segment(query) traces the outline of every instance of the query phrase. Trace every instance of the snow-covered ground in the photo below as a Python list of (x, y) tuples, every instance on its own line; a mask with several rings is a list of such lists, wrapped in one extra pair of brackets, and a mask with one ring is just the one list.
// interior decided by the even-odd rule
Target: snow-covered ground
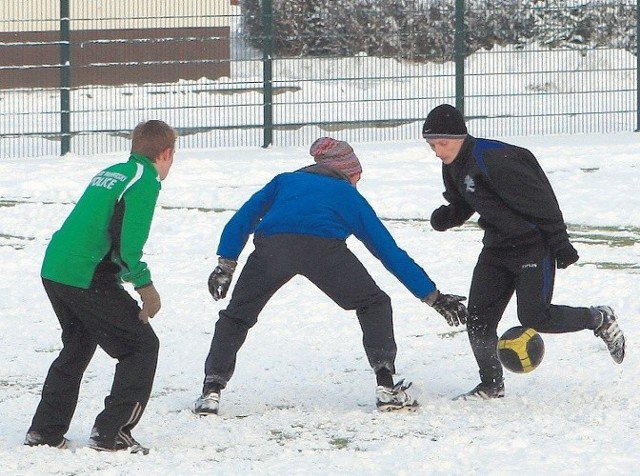
[[(59, 327), (38, 278), (41, 261), (50, 235), (58, 228), (92, 176), (103, 167), (127, 158), (126, 152), (86, 157), (13, 158), (0, 161), (0, 362), (0, 462), (3, 474), (19, 475), (42, 474), (158, 475), (173, 474), (349, 474), (526, 475), (637, 474), (640, 406), (640, 361), (635, 351), (640, 329), (640, 154), (637, 134), (528, 137), (512, 140), (535, 152), (555, 189), (581, 261), (558, 274), (554, 302), (571, 305), (609, 304), (615, 308), (627, 337), (627, 358), (621, 366), (613, 363), (603, 343), (589, 332), (544, 336), (547, 354), (541, 366), (529, 375), (507, 374), (505, 398), (499, 401), (468, 402), (451, 399), (478, 384), (478, 374), (464, 329), (451, 329), (439, 315), (416, 299), (353, 238), (348, 243), (392, 298), (398, 346), (397, 377), (412, 380), (423, 407), (416, 415), (378, 414), (375, 409), (374, 378), (362, 350), (360, 329), (353, 313), (343, 311), (301, 277), (290, 282), (269, 302), (239, 355), (236, 373), (222, 397), (220, 416), (196, 417), (189, 408), (201, 389), (203, 366), (218, 312), (228, 301), (214, 302), (207, 292), (206, 279), (215, 265), (218, 236), (235, 209), (274, 175), (312, 162), (306, 148), (178, 150), (173, 170), (164, 184), (145, 256), (163, 300), (163, 309), (152, 322), (162, 344), (154, 389), (146, 413), (133, 435), (152, 450), (149, 456), (99, 453), (85, 447), (93, 421), (110, 389), (115, 362), (99, 350), (85, 375), (78, 407), (69, 433), (73, 449), (30, 448), (22, 445), (47, 369), (61, 347)], [(359, 189), (383, 218), (398, 242), (423, 266), (444, 292), (467, 294), (471, 273), (481, 246), (481, 231), (473, 222), (446, 233), (433, 232), (428, 222), (431, 211), (442, 203), (440, 162), (421, 140), (401, 143), (353, 144), (365, 168)], [(518, 324), (513, 306), (508, 307), (499, 331)], [(241, 267), (252, 247), (250, 242), (240, 260)]]

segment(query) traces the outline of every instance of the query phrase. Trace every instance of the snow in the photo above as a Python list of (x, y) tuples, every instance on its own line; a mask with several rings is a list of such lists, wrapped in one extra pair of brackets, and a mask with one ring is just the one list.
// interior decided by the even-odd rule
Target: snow
[[(77, 410), (67, 436), (72, 442), (72, 450), (22, 446), (48, 367), (61, 348), (59, 326), (38, 278), (41, 261), (50, 235), (58, 228), (92, 176), (102, 168), (127, 158), (126, 151), (104, 155), (5, 159), (0, 162), (0, 257), (4, 274), (0, 284), (0, 461), (5, 475), (44, 474), (306, 474), (432, 474), (436, 475), (503, 474), (637, 474), (640, 402), (636, 385), (640, 377), (640, 361), (634, 351), (639, 324), (640, 216), (640, 154), (635, 133), (503, 138), (534, 151), (549, 176), (581, 258), (575, 266), (558, 271), (554, 303), (584, 306), (606, 304), (615, 307), (629, 344), (623, 365), (615, 365), (602, 342), (589, 332), (545, 336), (546, 354), (542, 365), (529, 375), (506, 374), (506, 398), (499, 401), (468, 402), (451, 399), (479, 383), (477, 370), (464, 329), (448, 327), (443, 318), (413, 297), (357, 240), (349, 238), (349, 245), (392, 299), (398, 352), (396, 377), (411, 380), (422, 406), (418, 413), (405, 415), (376, 413), (373, 377), (362, 348), (360, 331), (354, 313), (343, 311), (303, 278), (296, 278), (277, 293), (264, 310), (240, 352), (236, 373), (223, 393), (219, 416), (196, 417), (189, 408), (201, 389), (204, 362), (218, 313), (229, 301), (213, 302), (205, 283), (216, 262), (215, 250), (222, 227), (244, 200), (277, 173), (299, 168), (312, 162), (306, 148), (178, 150), (173, 169), (164, 183), (145, 255), (164, 305), (152, 324), (162, 343), (151, 401), (133, 436), (152, 449), (149, 455), (98, 453), (86, 447), (91, 426), (110, 388), (115, 362), (99, 349), (85, 374)], [(434, 232), (427, 221), (432, 210), (443, 203), (440, 162), (421, 139), (402, 143), (352, 143), (365, 169), (358, 188), (376, 209), (400, 245), (424, 267), (442, 291), (467, 295), (471, 273), (481, 246), (481, 231), (473, 222), (445, 233)], [(512, 301), (500, 325), (499, 332), (518, 324)], [(241, 267), (253, 246), (249, 242), (239, 261)]]

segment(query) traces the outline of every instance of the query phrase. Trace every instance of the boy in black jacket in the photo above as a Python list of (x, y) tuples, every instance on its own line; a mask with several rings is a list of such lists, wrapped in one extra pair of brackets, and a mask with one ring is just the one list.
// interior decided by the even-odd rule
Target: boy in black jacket
[(614, 361), (621, 364), (625, 355), (625, 338), (617, 323), (615, 312), (609, 306), (573, 307), (551, 304), (556, 267), (563, 269), (576, 262), (579, 256), (569, 240), (565, 223), (556, 198), (548, 179), (533, 154), (528, 150), (498, 141), (478, 138), (469, 135), (462, 114), (452, 106), (445, 104), (434, 108), (426, 118), (422, 133), (430, 147), (443, 162), (444, 197), (448, 203), (435, 210), (431, 217), (432, 227), (439, 232), (461, 225), (476, 212), (480, 215), (478, 223), (485, 231), (482, 250), (474, 270), (469, 296), (469, 318), (467, 324), (470, 343), (480, 371), (481, 384), (458, 398), (490, 399), (504, 397), (503, 369), (497, 357), (497, 326), (514, 292), (516, 293), (518, 318), (523, 325), (544, 333), (562, 333), (590, 329), (605, 342)]

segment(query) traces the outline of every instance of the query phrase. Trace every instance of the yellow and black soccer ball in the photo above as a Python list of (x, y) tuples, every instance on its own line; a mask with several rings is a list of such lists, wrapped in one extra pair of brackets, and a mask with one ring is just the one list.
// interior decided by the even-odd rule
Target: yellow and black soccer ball
[(517, 326), (508, 330), (502, 335), (498, 341), (497, 348), (498, 357), (503, 366), (510, 371), (517, 373), (527, 373), (532, 371), (538, 367), (544, 358), (545, 348), (544, 342), (540, 334), (533, 329), (521, 326)]

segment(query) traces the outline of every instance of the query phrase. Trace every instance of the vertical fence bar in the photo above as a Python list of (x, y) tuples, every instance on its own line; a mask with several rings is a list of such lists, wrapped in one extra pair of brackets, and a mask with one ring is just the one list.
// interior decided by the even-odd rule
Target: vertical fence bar
[(265, 148), (273, 143), (273, 100), (272, 77), (272, 45), (273, 39), (272, 30), (273, 32), (272, 23), (273, 19), (272, 10), (272, 0), (263, 0), (262, 5), (263, 37), (263, 139), (263, 147)]
[(70, 38), (70, 13), (69, 0), (60, 0), (60, 109), (61, 155), (67, 154), (70, 150), (71, 131), (70, 128), (70, 91), (71, 87)]
[(455, 103), (457, 109), (464, 115), (465, 83), (465, 46), (466, 42), (465, 19), (465, 4), (464, 0), (455, 0), (455, 32), (454, 41), (455, 73)]
[(635, 50), (636, 62), (636, 127), (635, 131), (640, 133), (640, 0), (637, 0), (636, 5), (636, 46)]

